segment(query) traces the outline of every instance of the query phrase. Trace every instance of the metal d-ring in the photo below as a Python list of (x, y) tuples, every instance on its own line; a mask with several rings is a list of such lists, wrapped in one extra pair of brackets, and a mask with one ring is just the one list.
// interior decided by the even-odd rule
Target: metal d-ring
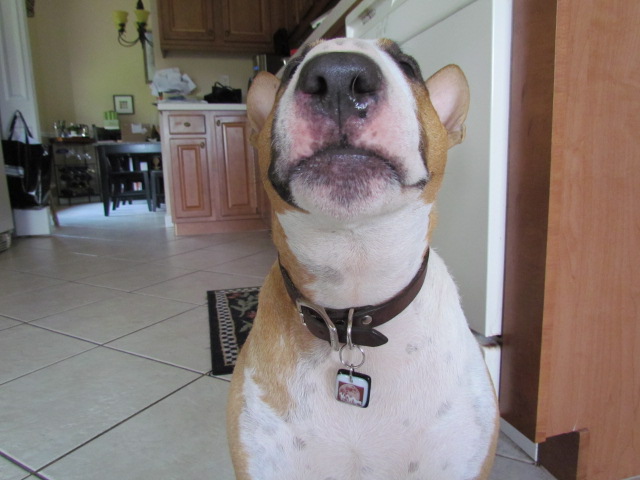
[[(353, 343), (352, 338), (352, 331), (354, 310), (352, 307), (348, 312), (347, 326), (346, 335), (346, 339), (347, 343), (342, 346), (339, 351), (339, 358), (341, 363), (345, 366), (349, 368), (349, 374), (350, 382), (353, 383), (353, 379), (354, 369), (359, 367), (364, 364), (365, 360), (365, 355), (364, 351), (362, 347)], [(343, 349), (348, 346), (350, 351), (357, 347), (360, 351), (362, 358), (359, 364), (347, 363), (343, 358)]]
[(352, 370), (361, 366), (365, 363), (365, 355), (364, 351), (362, 347), (358, 345), (354, 345), (360, 352), (362, 356), (360, 363), (356, 364), (349, 363), (343, 359), (343, 349), (349, 345), (345, 344), (340, 348), (339, 353), (339, 358), (341, 363), (345, 366)]
[[(352, 374), (354, 369), (359, 367), (364, 364), (365, 360), (365, 355), (364, 351), (362, 347), (353, 343), (352, 338), (352, 332), (354, 309), (350, 308), (348, 314), (347, 325), (346, 338), (347, 342), (340, 348), (339, 353), (339, 358), (342, 364), (349, 368)], [(356, 346), (359, 349), (362, 355), (362, 361), (358, 364), (351, 364), (346, 362), (343, 358), (343, 350), (345, 347), (349, 347), (349, 350), (353, 350)]]

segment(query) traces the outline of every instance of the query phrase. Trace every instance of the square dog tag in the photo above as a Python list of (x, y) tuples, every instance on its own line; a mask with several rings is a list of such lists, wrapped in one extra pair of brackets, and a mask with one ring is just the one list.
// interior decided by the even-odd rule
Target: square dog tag
[(340, 369), (337, 374), (336, 381), (336, 399), (341, 402), (360, 407), (366, 408), (369, 403), (371, 384), (371, 378), (367, 375), (345, 369)]

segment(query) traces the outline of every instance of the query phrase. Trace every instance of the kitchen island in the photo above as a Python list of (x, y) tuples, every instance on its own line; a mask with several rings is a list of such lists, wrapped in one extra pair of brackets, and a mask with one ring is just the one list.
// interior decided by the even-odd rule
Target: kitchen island
[(163, 159), (168, 223), (172, 223), (177, 235), (187, 235), (257, 230), (268, 229), (268, 204), (258, 175), (257, 156), (249, 141), (249, 133), (246, 115), (246, 104), (218, 104), (179, 102), (162, 102), (157, 105), (160, 113), (161, 136)]

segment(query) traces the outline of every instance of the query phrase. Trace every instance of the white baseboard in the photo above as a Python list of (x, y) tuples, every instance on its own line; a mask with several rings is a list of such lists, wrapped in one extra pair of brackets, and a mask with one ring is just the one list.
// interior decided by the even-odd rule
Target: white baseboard
[(505, 420), (501, 418), (500, 423), (500, 430), (508, 437), (529, 456), (536, 462), (538, 462), (538, 450), (539, 444), (532, 441)]

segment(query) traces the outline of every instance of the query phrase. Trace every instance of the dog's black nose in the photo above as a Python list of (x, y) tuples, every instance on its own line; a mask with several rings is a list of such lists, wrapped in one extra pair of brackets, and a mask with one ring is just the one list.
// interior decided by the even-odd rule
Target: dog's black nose
[(367, 116), (369, 108), (378, 101), (379, 94), (382, 84), (382, 72), (376, 63), (365, 55), (349, 52), (332, 52), (319, 55), (309, 60), (301, 70), (296, 89), (311, 95), (313, 107), (330, 116), (340, 124), (353, 115), (363, 118)]

